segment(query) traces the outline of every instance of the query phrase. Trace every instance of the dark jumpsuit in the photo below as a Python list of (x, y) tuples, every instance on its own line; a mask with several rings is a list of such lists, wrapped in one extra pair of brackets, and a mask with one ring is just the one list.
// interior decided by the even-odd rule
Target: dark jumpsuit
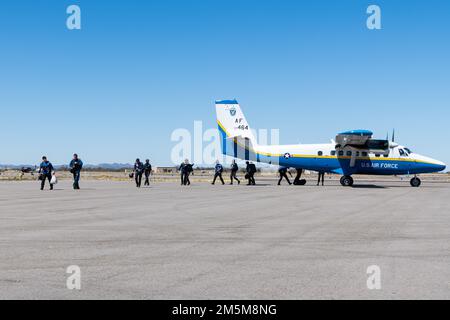
[(53, 190), (53, 184), (51, 184), (52, 173), (54, 170), (53, 166), (52, 165), (49, 161), (43, 161), (40, 165), (39, 173), (42, 174), (41, 186), (41, 190), (43, 190), (45, 185), (45, 181), (48, 180), (50, 185), (50, 190)]
[(283, 178), (285, 178), (289, 185), (291, 185), (291, 183), (287, 175), (288, 169), (287, 167), (280, 167), (278, 171), (280, 176), (280, 177), (278, 181), (278, 185), (280, 185)]
[(179, 168), (180, 173), (181, 185), (185, 185), (185, 168), (186, 164), (184, 162), (182, 163), (181, 164)]
[(319, 172), (318, 176), (318, 180), (317, 185), (321, 184), (320, 183), (321, 180), (321, 182), (323, 187), (324, 183), (324, 178), (325, 172)]
[(191, 184), (189, 179), (189, 175), (193, 172), (193, 165), (195, 164), (185, 164), (182, 170), (184, 173), (184, 185), (189, 185)]
[(151, 173), (152, 169), (152, 167), (150, 163), (145, 163), (144, 166), (145, 181), (144, 184), (145, 186), (149, 186), (150, 185), (149, 181), (149, 177)]
[(69, 166), (73, 175), (73, 189), (80, 189), (79, 185), (80, 175), (83, 166), (83, 162), (80, 160), (82, 159), (72, 159)]
[(222, 184), (225, 184), (222, 176), (223, 168), (224, 167), (220, 164), (216, 164), (215, 167), (215, 171), (214, 178), (212, 184), (215, 184), (216, 179), (219, 177), (220, 181), (221, 179)]
[(142, 177), (144, 169), (144, 166), (142, 162), (136, 162), (134, 166), (135, 177), (136, 187), (140, 188), (141, 187)]
[(249, 163), (246, 168), (246, 172), (248, 177), (248, 185), (253, 185), (257, 184), (255, 182), (254, 175), (256, 172), (256, 166), (254, 164), (250, 163)]
[(234, 179), (239, 182), (237, 183), (240, 184), (240, 180), (237, 178), (238, 166), (236, 163), (233, 163), (231, 167), (231, 172), (230, 177), (231, 183), (229, 184), (233, 184), (233, 179)]

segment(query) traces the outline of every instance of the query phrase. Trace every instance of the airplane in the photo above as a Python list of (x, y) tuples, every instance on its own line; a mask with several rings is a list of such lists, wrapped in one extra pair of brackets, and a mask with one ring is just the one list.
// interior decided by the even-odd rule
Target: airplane
[(37, 166), (35, 166), (34, 169), (30, 167), (21, 167), (20, 172), (21, 170), (21, 172), (22, 177), (24, 174), (29, 173), (33, 176), (35, 171), (37, 170)]
[(20, 172), (20, 178), (24, 178), (22, 177), (26, 174), (31, 174), (31, 176), (34, 176), (34, 173), (37, 172), (38, 172), (37, 166), (35, 164), (34, 169), (31, 167), (21, 167)]
[(352, 186), (354, 182), (352, 174), (381, 175), (414, 175), (409, 184), (413, 187), (419, 187), (422, 183), (417, 174), (443, 171), (447, 167), (443, 162), (415, 153), (410, 149), (394, 142), (394, 133), (391, 140), (372, 139), (373, 133), (368, 130), (352, 130), (339, 133), (331, 143), (322, 144), (272, 145), (259, 145), (256, 140), (238, 102), (234, 100), (217, 100), (215, 104), (218, 128), (221, 136), (222, 153), (235, 158), (301, 169), (338, 174), (342, 175), (340, 182), (342, 186)]

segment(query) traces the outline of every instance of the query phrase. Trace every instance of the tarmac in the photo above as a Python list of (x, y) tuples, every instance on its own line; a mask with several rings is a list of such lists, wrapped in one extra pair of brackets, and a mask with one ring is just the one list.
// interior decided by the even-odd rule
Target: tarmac
[[(278, 186), (273, 178), (256, 186), (195, 184), (185, 187), (172, 183), (156, 183), (147, 188), (136, 189), (131, 182), (81, 181), (81, 191), (71, 190), (70, 181), (61, 181), (54, 191), (40, 191), (37, 182), (0, 182), (0, 299), (450, 299), (450, 183), (424, 182), (420, 188), (411, 188), (408, 181), (356, 182), (354, 187), (342, 187), (335, 181), (326, 181), (326, 186), (318, 187), (310, 180), (306, 186)], [(66, 286), (67, 266), (78, 265), (81, 271), (81, 290), (69, 290)], [(380, 289), (369, 289), (367, 268), (373, 265), (380, 267)]]

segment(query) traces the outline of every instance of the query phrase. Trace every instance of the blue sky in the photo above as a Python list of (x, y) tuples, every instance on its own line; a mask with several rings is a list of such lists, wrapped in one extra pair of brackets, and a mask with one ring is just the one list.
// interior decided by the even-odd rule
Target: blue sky
[[(214, 99), (237, 98), (253, 128), (280, 128), (280, 143), (326, 143), (340, 131), (358, 128), (370, 129), (382, 138), (395, 127), (397, 141), (420, 153), (450, 163), (449, 133), (450, 107), (450, 2), (445, 0), (417, 1), (344, 0), (340, 1), (190, 0), (141, 1), (59, 0), (19, 1), (5, 0), (0, 3), (0, 134), (1, 140), (0, 163), (37, 163), (44, 153), (55, 163), (66, 163), (75, 151), (88, 163), (115, 162), (132, 162), (136, 157), (151, 158), (156, 165), (170, 164), (170, 152), (175, 143), (170, 140), (172, 130), (179, 128), (193, 129), (193, 120), (202, 120), (204, 127), (215, 128)], [(82, 29), (71, 31), (66, 28), (66, 8), (71, 4), (79, 5), (82, 12)], [(382, 30), (368, 30), (366, 8), (371, 4), (380, 5), (382, 12)]]

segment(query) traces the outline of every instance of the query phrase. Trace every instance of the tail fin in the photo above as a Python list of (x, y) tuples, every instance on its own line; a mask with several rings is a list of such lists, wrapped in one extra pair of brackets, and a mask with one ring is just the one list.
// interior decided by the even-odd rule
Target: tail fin
[(246, 119), (237, 101), (235, 100), (223, 100), (215, 102), (218, 128), (222, 138), (222, 150), (224, 154), (243, 159), (250, 159), (249, 151), (253, 149), (257, 146), (256, 140)]
[(220, 130), (225, 134), (227, 138), (232, 138), (239, 137), (250, 140), (251, 143), (255, 145), (256, 141), (254, 137), (250, 127), (237, 101), (235, 100), (224, 100), (220, 101), (216, 101), (215, 105), (216, 105), (217, 122)]

